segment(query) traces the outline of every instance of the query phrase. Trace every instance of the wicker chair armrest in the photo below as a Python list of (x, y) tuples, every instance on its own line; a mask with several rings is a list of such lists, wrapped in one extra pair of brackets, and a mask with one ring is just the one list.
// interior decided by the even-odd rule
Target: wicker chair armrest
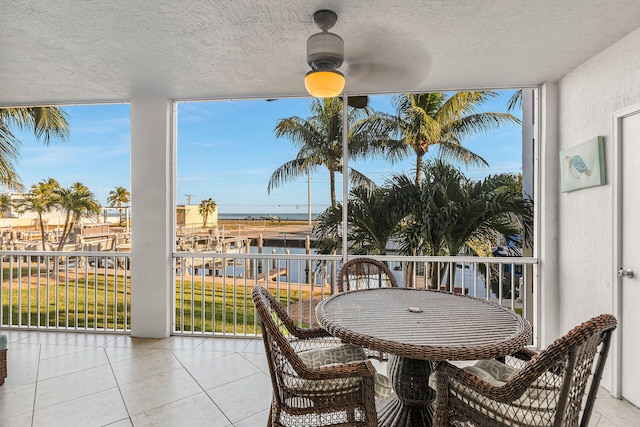
[(523, 361), (528, 361), (530, 360), (538, 354), (538, 352), (525, 347), (512, 354), (511, 355), (511, 356)]
[(333, 336), (328, 332), (321, 328), (301, 328), (295, 327), (290, 330), (292, 335), (299, 339), (304, 339), (323, 338)]
[(376, 372), (373, 364), (367, 360), (365, 361), (361, 361), (326, 365), (314, 368), (310, 367), (302, 366), (298, 372), (298, 374), (301, 378), (309, 380), (320, 380), (346, 378), (357, 377), (374, 377)]
[(434, 369), (436, 373), (436, 384), (439, 390), (444, 386), (445, 389), (449, 389), (447, 377), (451, 377), (461, 384), (486, 397), (501, 403), (508, 403), (520, 398), (532, 382), (528, 383), (510, 380), (501, 386), (496, 386), (476, 376), (445, 361), (434, 362)]

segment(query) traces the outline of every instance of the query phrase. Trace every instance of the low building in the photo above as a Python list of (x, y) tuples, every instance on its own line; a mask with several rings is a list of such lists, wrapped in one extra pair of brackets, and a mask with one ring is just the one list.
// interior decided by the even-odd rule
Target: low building
[(177, 227), (191, 227), (195, 228), (199, 227), (206, 228), (218, 227), (218, 210), (216, 206), (213, 212), (208, 215), (207, 223), (203, 225), (204, 218), (199, 212), (199, 205), (176, 205), (176, 223)]

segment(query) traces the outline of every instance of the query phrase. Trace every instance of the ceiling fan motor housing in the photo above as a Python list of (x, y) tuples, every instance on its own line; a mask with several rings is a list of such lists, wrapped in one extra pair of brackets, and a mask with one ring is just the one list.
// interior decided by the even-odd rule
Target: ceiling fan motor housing
[(313, 70), (326, 69), (337, 69), (342, 65), (344, 58), (344, 43), (342, 38), (336, 34), (324, 31), (313, 35), (307, 40), (307, 61)]

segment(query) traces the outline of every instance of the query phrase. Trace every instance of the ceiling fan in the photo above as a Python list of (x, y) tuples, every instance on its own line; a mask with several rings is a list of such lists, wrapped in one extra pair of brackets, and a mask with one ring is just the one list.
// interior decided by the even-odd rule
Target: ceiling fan
[[(402, 92), (416, 91), (429, 74), (431, 61), (425, 43), (415, 40), (415, 36), (401, 26), (385, 23), (368, 22), (364, 28), (355, 21), (348, 25), (357, 27), (359, 31), (353, 33), (348, 45), (348, 54), (344, 56), (344, 44), (341, 36), (328, 32), (337, 22), (337, 14), (331, 10), (323, 9), (313, 13), (313, 21), (322, 32), (311, 35), (307, 42), (307, 61), (311, 70), (304, 79), (318, 71), (327, 71), (349, 82), (351, 93), (382, 93), (391, 91)], [(364, 108), (368, 102), (368, 96), (349, 96), (349, 104), (357, 108)], [(342, 66), (343, 72), (337, 70)]]
[[(338, 69), (344, 61), (344, 41), (338, 34), (328, 32), (337, 22), (337, 14), (330, 10), (322, 9), (313, 13), (313, 21), (322, 31), (313, 35), (307, 40), (307, 61), (312, 70), (305, 75), (305, 85), (312, 96), (321, 97), (335, 97), (341, 93), (346, 82), (344, 76)], [(366, 108), (368, 104), (368, 96), (348, 96), (347, 101), (349, 106), (356, 108)]]
[[(309, 77), (325, 75), (339, 82), (339, 88), (329, 95), (315, 95), (309, 91), (313, 97), (339, 97), (348, 79), (353, 93), (384, 93), (392, 90), (398, 92), (415, 91), (428, 75), (430, 60), (424, 44), (415, 41), (412, 34), (407, 33), (401, 28), (390, 28), (388, 24), (377, 28), (375, 23), (368, 23), (366, 31), (358, 31), (356, 37), (349, 45), (348, 54), (345, 59), (343, 39), (338, 35), (329, 31), (336, 24), (338, 17), (334, 10), (322, 9), (313, 13), (313, 21), (322, 32), (311, 35), (307, 41), (307, 62), (311, 68), (305, 77), (305, 86)], [(348, 105), (355, 108), (367, 108), (370, 97), (364, 95), (348, 96)], [(344, 74), (338, 69), (342, 66)], [(412, 63), (407, 63), (407, 57)]]

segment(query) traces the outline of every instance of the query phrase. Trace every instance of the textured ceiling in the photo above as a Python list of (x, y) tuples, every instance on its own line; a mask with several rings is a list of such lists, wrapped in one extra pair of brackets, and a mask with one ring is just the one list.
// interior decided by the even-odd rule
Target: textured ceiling
[(341, 68), (347, 78), (346, 92), (350, 94), (528, 86), (555, 80), (640, 26), (640, 0), (351, 0), (347, 1), (295, 0), (113, 0), (109, 1), (89, 0), (0, 0), (0, 105), (121, 101), (137, 98), (212, 99), (306, 96), (303, 78), (309, 68), (305, 61), (306, 38), (318, 31), (311, 19), (315, 9), (333, 8), (340, 16), (333, 30), (345, 40), (345, 63)]

